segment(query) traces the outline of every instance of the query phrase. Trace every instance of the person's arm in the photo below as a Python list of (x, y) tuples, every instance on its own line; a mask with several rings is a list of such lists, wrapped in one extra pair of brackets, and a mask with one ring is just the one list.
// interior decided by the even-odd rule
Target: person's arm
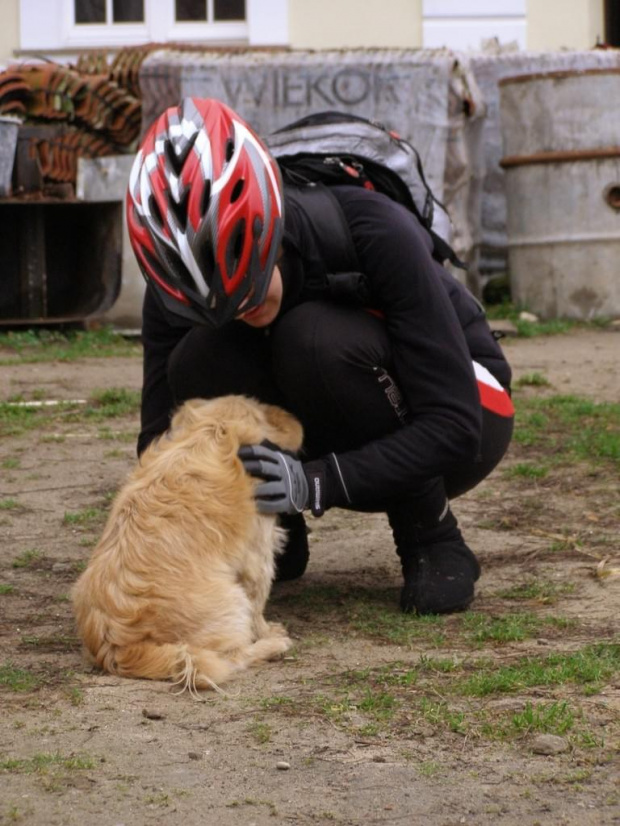
[(392, 347), (395, 376), (410, 412), (410, 423), (396, 431), (354, 450), (326, 457), (331, 473), (340, 487), (338, 493), (326, 497), (327, 504), (365, 505), (411, 491), (433, 477), (442, 475), (460, 462), (473, 462), (479, 447), (481, 420), (480, 402), (471, 358), (459, 320), (439, 275), (439, 266), (431, 257), (431, 239), (410, 213), (386, 197), (348, 188), (341, 200), (357, 250), (361, 268), (368, 277), (375, 307), (383, 313)]
[(138, 438), (137, 451), (139, 456), (151, 442), (168, 428), (174, 405), (167, 378), (168, 359), (172, 351), (187, 331), (186, 327), (172, 326), (165, 317), (151, 289), (147, 287), (143, 304), (142, 337), (144, 351), (142, 396), (141, 407), (141, 431)]

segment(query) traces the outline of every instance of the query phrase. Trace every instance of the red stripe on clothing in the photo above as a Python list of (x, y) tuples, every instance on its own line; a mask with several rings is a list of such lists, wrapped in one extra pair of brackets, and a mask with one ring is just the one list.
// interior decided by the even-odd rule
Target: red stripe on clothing
[(479, 380), (477, 382), (479, 390), (481, 403), (484, 408), (498, 415), (505, 417), (510, 417), (514, 416), (514, 405), (508, 393), (503, 389), (499, 390)]

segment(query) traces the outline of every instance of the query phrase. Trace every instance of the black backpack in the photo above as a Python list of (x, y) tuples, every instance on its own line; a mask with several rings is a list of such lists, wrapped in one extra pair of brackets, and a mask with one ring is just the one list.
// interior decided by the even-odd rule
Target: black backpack
[(419, 155), (413, 145), (380, 123), (346, 113), (326, 111), (313, 114), (283, 127), (265, 138), (265, 143), (278, 163), (287, 189), (287, 196), (299, 201), (310, 220), (323, 252), (327, 267), (336, 275), (328, 276), (330, 291), (337, 294), (347, 292), (352, 277), (359, 276), (357, 260), (349, 230), (337, 200), (328, 190), (334, 185), (355, 185), (380, 192), (409, 209), (430, 234), (433, 241), (433, 257), (442, 264), (448, 260), (458, 267), (465, 268), (449, 244), (432, 230), (433, 216), (436, 205), (445, 212), (445, 207), (434, 195), (426, 180)]

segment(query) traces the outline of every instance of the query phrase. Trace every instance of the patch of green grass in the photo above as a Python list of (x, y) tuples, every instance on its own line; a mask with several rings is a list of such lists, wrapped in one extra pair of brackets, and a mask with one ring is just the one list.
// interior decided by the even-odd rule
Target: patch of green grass
[(398, 611), (396, 604), (383, 605), (370, 600), (352, 605), (348, 617), (348, 621), (352, 629), (363, 636), (384, 641), (393, 644), (406, 646), (422, 640), (434, 646), (442, 646), (445, 642), (445, 621), (443, 617), (434, 615), (427, 615), (421, 616), (410, 614), (404, 614)]
[(442, 728), (446, 728), (454, 733), (465, 734), (468, 728), (466, 718), (464, 713), (449, 706), (445, 700), (438, 701), (423, 697), (419, 704), (419, 710), (423, 719), (435, 726)]
[(20, 467), (21, 463), (21, 459), (17, 457), (8, 457), (3, 460), (1, 465), (3, 469), (16, 469)]
[(273, 697), (263, 698), (260, 703), (261, 707), (266, 710), (283, 709), (294, 709), (295, 704), (295, 700), (292, 698), (284, 696)]
[(534, 600), (544, 604), (554, 604), (562, 596), (575, 593), (575, 585), (572, 583), (556, 583), (540, 580), (532, 580), (532, 581), (521, 583), (510, 588), (498, 592), (498, 596), (504, 599), (518, 601), (525, 601)]
[(573, 728), (575, 721), (575, 715), (566, 701), (536, 704), (526, 703), (525, 709), (521, 712), (514, 714), (511, 719), (511, 725), (515, 732), (520, 734), (547, 733), (562, 735)]
[(577, 328), (585, 329), (604, 328), (609, 325), (610, 319), (604, 318), (598, 318), (589, 322), (585, 322), (567, 319), (555, 319), (547, 321), (527, 321), (520, 318), (520, 314), (528, 308), (514, 304), (510, 299), (509, 283), (507, 278), (495, 279), (485, 287), (486, 314), (489, 319), (508, 319), (514, 323), (519, 336), (526, 337), (541, 335), (555, 335), (565, 333)]
[(13, 585), (0, 583), (0, 595), (6, 595), (14, 593), (15, 589)]
[(499, 693), (509, 693), (540, 686), (554, 686), (572, 684), (582, 687), (585, 694), (596, 694), (612, 677), (620, 671), (620, 643), (601, 643), (587, 646), (577, 652), (552, 654), (545, 657), (525, 657), (511, 665), (498, 666), (493, 663), (479, 664), (475, 674), (459, 682), (456, 690), (464, 696), (481, 697)]
[(248, 726), (248, 732), (258, 745), (263, 745), (271, 741), (272, 734), (271, 726), (263, 722), (255, 721)]
[(76, 650), (79, 646), (79, 642), (78, 637), (58, 633), (44, 636), (32, 635), (25, 635), (21, 637), (21, 644), (26, 647), (33, 649), (38, 649), (48, 651), (69, 651)]
[(620, 404), (607, 402), (599, 403), (576, 396), (553, 396), (548, 398), (516, 399), (517, 410), (515, 440), (525, 447), (533, 446), (545, 452), (548, 457), (554, 455), (563, 462), (572, 462), (576, 459), (587, 462), (607, 460), (616, 463), (620, 463)]
[(65, 512), (63, 519), (63, 524), (73, 526), (90, 526), (104, 519), (106, 515), (106, 511), (101, 508), (95, 508), (93, 507), (74, 512)]
[(548, 474), (549, 470), (546, 466), (529, 463), (518, 463), (504, 469), (503, 474), (506, 478), (521, 478), (529, 480), (533, 480), (545, 478)]
[(27, 549), (17, 556), (12, 563), (12, 567), (17, 569), (24, 568), (34, 568), (44, 557), (43, 552), (37, 549)]
[(548, 416), (541, 412), (524, 410), (526, 403), (522, 400), (514, 399), (517, 413), (513, 438), (517, 443), (526, 447), (533, 446), (537, 446), (544, 440), (545, 430), (549, 424), (549, 420)]
[(462, 627), (465, 638), (470, 642), (481, 644), (490, 642), (503, 643), (521, 641), (538, 635), (544, 626), (558, 626), (558, 617), (542, 618), (532, 613), (518, 613), (493, 616), (477, 613), (469, 613), (463, 618)]
[(392, 693), (382, 690), (377, 690), (367, 687), (362, 697), (357, 703), (357, 709), (363, 713), (367, 714), (377, 721), (384, 721), (392, 718), (398, 706), (398, 700)]
[(422, 761), (424, 762), (417, 763), (416, 767), (419, 773), (424, 777), (430, 778), (435, 776), (440, 773), (442, 768), (441, 764), (435, 761)]
[[(136, 415), (140, 406), (140, 392), (122, 388), (112, 388), (107, 390), (97, 391), (86, 405), (69, 402), (62, 402), (54, 406), (36, 407), (18, 407), (6, 402), (0, 402), (0, 436), (15, 436), (34, 429), (43, 429), (54, 423), (98, 422), (129, 415)], [(40, 440), (46, 442), (62, 442), (66, 438), (61, 434), (42, 434)], [(130, 442), (136, 439), (135, 434), (131, 434)], [(109, 438), (123, 438), (116, 435)]]
[(547, 336), (563, 334), (569, 332), (579, 326), (584, 326), (576, 321), (565, 319), (554, 319), (546, 321), (537, 321), (533, 322), (518, 318), (514, 321), (519, 337), (528, 338), (538, 336)]
[(20, 504), (17, 500), (10, 498), (7, 498), (0, 500), (0, 510), (15, 510), (20, 508)]
[[(505, 713), (489, 712), (483, 711), (476, 715), (480, 734), (489, 739), (518, 739), (535, 734), (552, 734), (562, 736), (574, 731), (576, 722), (584, 716), (572, 708), (567, 701), (556, 701), (548, 703), (533, 703), (528, 701), (522, 711)], [(581, 729), (575, 733), (579, 739), (591, 739), (591, 732)]]
[(8, 773), (31, 774), (31, 773), (44, 774), (58, 769), (68, 772), (94, 769), (95, 764), (91, 757), (79, 755), (64, 756), (58, 753), (42, 753), (26, 759), (14, 758), (0, 758), (0, 771)]
[(41, 683), (41, 678), (25, 670), (17, 668), (13, 664), (9, 663), (4, 665), (0, 665), (0, 686), (7, 688), (14, 692), (28, 692), (38, 688)]
[(91, 357), (128, 356), (142, 357), (142, 347), (137, 341), (128, 341), (110, 328), (93, 331), (70, 331), (30, 330), (10, 333), (0, 335), (0, 365), (56, 361), (70, 361)]
[(349, 714), (355, 710), (355, 704), (351, 697), (346, 694), (335, 697), (318, 693), (314, 699), (314, 707), (316, 711), (324, 716), (335, 724), (341, 725)]
[(525, 374), (514, 383), (514, 387), (547, 387), (551, 386), (549, 381), (543, 374), (536, 372)]
[(418, 665), (419, 670), (427, 673), (438, 674), (448, 674), (460, 669), (463, 665), (455, 659), (441, 658), (434, 658), (421, 655)]
[(141, 395), (140, 391), (136, 391), (124, 388), (110, 388), (103, 390), (97, 391), (92, 394), (89, 404), (84, 411), (84, 416), (96, 421), (128, 415), (137, 413), (140, 409)]
[(0, 436), (10, 436), (17, 435), (37, 425), (40, 419), (41, 408), (23, 407), (17, 407), (5, 402), (0, 402)]
[(83, 705), (85, 701), (84, 692), (80, 688), (76, 687), (72, 687), (67, 692), (69, 701), (72, 706), (77, 707)]
[(282, 703), (263, 702), (263, 712), (285, 713), (299, 719), (321, 717), (340, 729), (359, 736), (377, 737), (400, 736), (405, 731), (417, 731), (422, 722), (442, 731), (486, 739), (515, 740), (536, 732), (564, 735), (570, 732), (574, 747), (593, 748), (602, 746), (601, 739), (586, 726), (583, 712), (560, 697), (549, 703), (541, 703), (529, 698), (518, 711), (489, 707), (486, 698), (503, 693), (523, 694), (532, 689), (556, 689), (570, 684), (572, 696), (578, 686), (583, 696), (599, 690), (620, 671), (619, 643), (608, 643), (586, 647), (580, 651), (537, 658), (522, 657), (503, 667), (494, 659), (469, 659), (420, 657), (416, 663), (397, 661), (374, 668), (353, 669), (323, 678), (321, 690), (311, 684), (295, 698)]

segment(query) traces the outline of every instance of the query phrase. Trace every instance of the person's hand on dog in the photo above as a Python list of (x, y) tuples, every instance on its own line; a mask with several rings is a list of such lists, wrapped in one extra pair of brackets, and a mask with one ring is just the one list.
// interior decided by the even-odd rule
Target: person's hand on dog
[[(312, 463), (312, 470), (306, 466), (290, 452), (279, 449), (277, 445), (266, 441), (258, 445), (242, 446), (238, 453), (247, 473), (263, 481), (256, 487), (255, 496), (258, 511), (263, 514), (300, 513), (310, 506), (313, 514), (318, 517), (323, 514), (322, 495), (322, 473), (313, 470), (317, 463)], [(311, 501), (310, 490), (314, 493)]]

